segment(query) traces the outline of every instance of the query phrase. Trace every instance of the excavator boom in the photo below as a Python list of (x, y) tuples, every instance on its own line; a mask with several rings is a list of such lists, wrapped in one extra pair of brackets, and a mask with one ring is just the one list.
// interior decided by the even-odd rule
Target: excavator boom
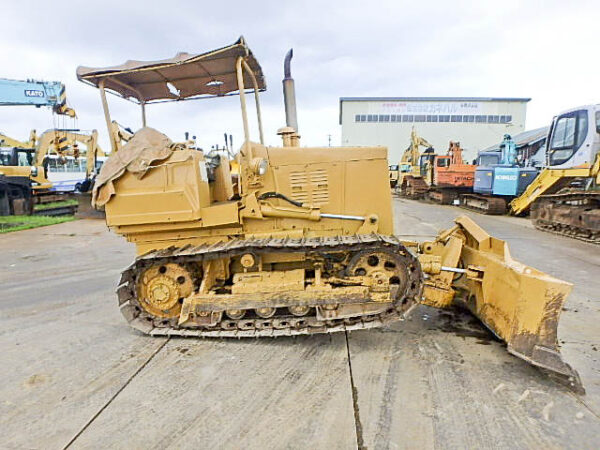
[(32, 80), (20, 80), (0, 79), (0, 106), (10, 106), (29, 105), (38, 107), (45, 106), (52, 108), (53, 112), (60, 115), (66, 115), (70, 117), (75, 117), (76, 113), (73, 109), (67, 106), (64, 83), (53, 81), (49, 82)]

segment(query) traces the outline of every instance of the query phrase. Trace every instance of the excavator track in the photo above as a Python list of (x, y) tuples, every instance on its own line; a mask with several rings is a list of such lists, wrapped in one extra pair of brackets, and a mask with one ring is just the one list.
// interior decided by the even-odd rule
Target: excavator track
[(419, 199), (424, 197), (428, 191), (429, 187), (423, 178), (415, 177), (409, 175), (404, 177), (402, 185), (396, 188), (399, 192), (400, 196), (407, 198), (414, 199)]
[(542, 196), (531, 206), (531, 218), (535, 227), (540, 230), (600, 245), (600, 192), (567, 191), (562, 193), (552, 194)]
[[(396, 237), (373, 234), (367, 235), (294, 239), (289, 238), (239, 239), (194, 247), (172, 248), (151, 252), (136, 259), (134, 263), (123, 271), (117, 292), (121, 311), (131, 327), (150, 335), (165, 336), (216, 337), (270, 337), (329, 333), (378, 327), (403, 319), (410, 309), (416, 305), (422, 294), (423, 276), (418, 259)], [(257, 255), (269, 253), (298, 253), (325, 257), (344, 252), (350, 255), (346, 270), (369, 254), (386, 254), (406, 268), (405, 282), (397, 290), (393, 302), (382, 304), (387, 306), (384, 311), (356, 313), (353, 317), (318, 319), (314, 305), (308, 308), (312, 313), (298, 317), (291, 314), (289, 308), (278, 308), (275, 314), (269, 318), (254, 317), (234, 319), (224, 317), (217, 324), (199, 327), (183, 327), (178, 325), (177, 318), (162, 318), (150, 315), (137, 298), (139, 280), (148, 267), (177, 264), (182, 267), (196, 265), (201, 262), (235, 257), (250, 253)], [(365, 302), (359, 304), (377, 306), (377, 302)], [(306, 304), (299, 304), (295, 308), (306, 308)]]
[(457, 197), (457, 193), (455, 191), (446, 189), (437, 189), (431, 190), (426, 194), (426, 200), (430, 201), (437, 204), (447, 205), (452, 204)]
[(464, 194), (460, 196), (460, 207), (487, 215), (502, 215), (506, 213), (507, 203), (503, 198), (486, 196), (475, 194)]

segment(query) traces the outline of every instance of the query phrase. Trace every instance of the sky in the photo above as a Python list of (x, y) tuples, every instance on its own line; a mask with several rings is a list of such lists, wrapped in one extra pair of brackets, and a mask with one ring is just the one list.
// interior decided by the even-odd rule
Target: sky
[[(330, 135), (332, 145), (340, 145), (339, 97), (373, 96), (529, 97), (526, 129), (548, 125), (553, 116), (569, 107), (600, 102), (598, 83), (600, 68), (598, 28), (600, 23), (600, 1), (409, 1), (256, 1), (252, 2), (178, 1), (33, 1), (5, 2), (0, 50), (4, 60), (0, 78), (62, 81), (66, 85), (68, 102), (78, 113), (77, 121), (54, 117), (49, 109), (23, 106), (0, 108), (0, 131), (16, 139), (26, 139), (32, 127), (40, 131), (57, 126), (85, 130), (98, 129), (104, 148), (109, 146), (98, 90), (76, 80), (76, 66), (102, 67), (120, 64), (128, 59), (149, 60), (169, 58), (181, 51), (199, 53), (231, 44), (242, 34), (263, 68), (268, 89), (261, 97), (266, 144), (279, 145), (277, 129), (285, 125), (282, 90), (283, 57), (293, 47), (292, 73), (296, 84), (299, 129), (303, 145), (327, 145)], [(208, 150), (214, 144), (223, 145), (223, 133), (232, 134), (237, 149), (243, 136), (238, 96), (149, 106), (147, 110), (148, 124), (180, 142), (187, 131), (196, 136), (199, 145)], [(135, 130), (141, 126), (139, 107), (120, 98), (109, 96), (112, 118)], [(250, 136), (259, 141), (255, 129)]]

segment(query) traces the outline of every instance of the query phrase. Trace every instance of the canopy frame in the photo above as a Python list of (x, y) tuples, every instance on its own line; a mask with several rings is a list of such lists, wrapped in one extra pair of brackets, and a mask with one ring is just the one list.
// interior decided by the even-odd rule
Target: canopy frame
[[(116, 152), (121, 144), (111, 117), (106, 92), (110, 93), (140, 105), (143, 128), (147, 126), (146, 109), (147, 104), (204, 99), (234, 95), (239, 95), (241, 108), (244, 133), (244, 138), (247, 143), (250, 139), (246, 101), (246, 93), (253, 92), (255, 101), (260, 143), (264, 145), (264, 137), (259, 96), (259, 92), (266, 89), (261, 69), (245, 42), (244, 37), (240, 38), (236, 43), (228, 47), (199, 55), (194, 56), (182, 61), (178, 60), (187, 54), (179, 54), (171, 60), (154, 63), (150, 62), (139, 62), (137, 67), (126, 66), (135, 62), (129, 62), (114, 68), (98, 69), (78, 68), (78, 78), (83, 82), (99, 88), (104, 115), (110, 138), (112, 151)], [(146, 97), (138, 86), (162, 83), (155, 80), (145, 81), (141, 78), (140, 82), (133, 85), (125, 82), (118, 76), (137, 74), (141, 77), (146, 73), (153, 71), (164, 78), (164, 83), (169, 87), (170, 80), (163, 74), (157, 71), (164, 69), (179, 70), (178, 68), (200, 63), (205, 58), (213, 58), (207, 61), (224, 60), (228, 58), (214, 58), (216, 54), (236, 48), (240, 46), (243, 56), (237, 56), (232, 68), (226, 72), (219, 74), (210, 73), (204, 66), (200, 65), (208, 76), (194, 76), (179, 78), (175, 81), (190, 81), (211, 78), (217, 82), (219, 76), (235, 76), (237, 90), (232, 90), (231, 77), (227, 83), (228, 91), (214, 94), (197, 90), (195, 94), (184, 97), (170, 97), (176, 95), (171, 91), (169, 95), (146, 91)], [(245, 87), (244, 75), (251, 80), (251, 87)], [(251, 67), (250, 59), (256, 70)], [(260, 82), (256, 77), (260, 75)], [(235, 54), (228, 57), (233, 58)]]

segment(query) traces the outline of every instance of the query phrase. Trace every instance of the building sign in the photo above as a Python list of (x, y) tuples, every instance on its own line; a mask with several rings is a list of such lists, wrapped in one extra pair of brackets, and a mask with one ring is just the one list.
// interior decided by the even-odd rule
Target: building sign
[(369, 114), (462, 114), (478, 114), (481, 110), (481, 102), (458, 101), (459, 102), (386, 102), (369, 105)]

